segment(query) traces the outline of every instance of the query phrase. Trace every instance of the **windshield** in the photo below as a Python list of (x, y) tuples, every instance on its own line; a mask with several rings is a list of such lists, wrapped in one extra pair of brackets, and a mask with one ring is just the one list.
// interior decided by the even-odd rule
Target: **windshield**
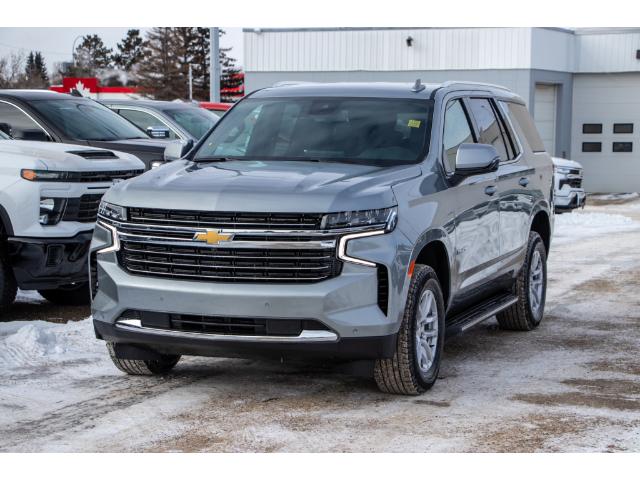
[(211, 112), (197, 107), (190, 107), (181, 109), (174, 108), (163, 110), (164, 113), (175, 121), (179, 125), (195, 138), (199, 139), (207, 133), (214, 124), (218, 121), (219, 117)]
[(401, 163), (413, 163), (421, 161), (426, 153), (425, 145), (431, 122), (432, 103), (427, 100), (363, 98), (304, 97), (300, 98), (284, 98), (250, 99), (244, 100), (222, 117), (218, 124), (196, 153), (195, 160), (205, 160), (215, 158), (286, 160), (346, 161), (386, 166)]
[(76, 140), (95, 141), (107, 141), (127, 139), (150, 138), (134, 125), (106, 107), (91, 100), (83, 100), (58, 99), (34, 101), (31, 103), (34, 109), (38, 111), (48, 122), (62, 131), (68, 137)]

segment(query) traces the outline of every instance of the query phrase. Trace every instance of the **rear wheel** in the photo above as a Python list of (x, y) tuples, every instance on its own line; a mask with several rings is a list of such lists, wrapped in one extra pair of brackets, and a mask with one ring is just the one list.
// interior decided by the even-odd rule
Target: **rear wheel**
[(38, 290), (38, 291), (44, 298), (53, 303), (61, 305), (71, 305), (75, 306), (86, 305), (90, 304), (90, 290), (88, 281), (82, 283), (66, 285), (55, 289)]
[(17, 284), (11, 268), (8, 262), (4, 251), (0, 251), (0, 321), (4, 320), (4, 315), (8, 310), (15, 299), (17, 292)]
[(500, 327), (507, 330), (527, 331), (535, 329), (540, 323), (543, 317), (546, 298), (546, 282), (547, 278), (546, 255), (546, 250), (540, 235), (536, 232), (530, 232), (525, 262), (514, 284), (514, 292), (518, 297), (518, 301), (513, 305), (496, 316)]
[(111, 360), (118, 369), (130, 375), (159, 375), (167, 373), (173, 369), (180, 359), (180, 355), (161, 355), (158, 360), (139, 360), (123, 359), (118, 357), (115, 351), (113, 343), (108, 342), (107, 347)]
[(403, 320), (398, 334), (396, 351), (392, 359), (380, 359), (376, 361), (374, 375), (378, 387), (384, 392), (407, 395), (418, 395), (432, 387), (437, 378), (444, 341), (444, 302), (441, 288), (434, 270), (430, 266), (416, 265), (413, 273)]

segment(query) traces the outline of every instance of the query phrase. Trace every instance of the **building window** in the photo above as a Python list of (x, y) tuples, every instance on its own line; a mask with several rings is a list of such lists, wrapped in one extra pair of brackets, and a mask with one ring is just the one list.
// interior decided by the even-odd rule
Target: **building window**
[(602, 146), (601, 142), (583, 142), (582, 145), (582, 152), (591, 152), (589, 153), (597, 152), (601, 152), (602, 150)]
[(615, 123), (613, 126), (613, 133), (620, 134), (632, 134), (633, 132), (633, 123)]
[(627, 152), (632, 152), (632, 142), (613, 142), (613, 151), (614, 153)]
[(603, 128), (602, 124), (598, 123), (586, 123), (582, 125), (582, 133), (585, 134), (601, 134), (603, 130)]

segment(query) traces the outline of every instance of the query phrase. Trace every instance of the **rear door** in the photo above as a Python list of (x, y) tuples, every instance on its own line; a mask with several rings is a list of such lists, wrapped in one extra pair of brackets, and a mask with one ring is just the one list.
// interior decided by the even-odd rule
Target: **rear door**
[(449, 179), (450, 187), (456, 199), (455, 214), (455, 257), (457, 275), (454, 281), (458, 294), (453, 303), (458, 307), (462, 307), (480, 297), (486, 296), (488, 284), (485, 279), (492, 278), (496, 273), (499, 254), (499, 213), (497, 189), (497, 176), (495, 172), (468, 176), (463, 178), (454, 175), (457, 150), (462, 143), (476, 143), (476, 136), (466, 102), (463, 98), (455, 98), (447, 101), (445, 108), (443, 139), (443, 163)]

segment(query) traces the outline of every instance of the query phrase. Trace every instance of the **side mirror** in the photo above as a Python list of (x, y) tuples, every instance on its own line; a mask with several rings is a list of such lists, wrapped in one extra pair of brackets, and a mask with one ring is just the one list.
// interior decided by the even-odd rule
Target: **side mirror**
[(162, 139), (166, 139), (170, 137), (171, 132), (168, 128), (159, 126), (151, 126), (146, 129), (146, 133), (152, 138)]
[(187, 154), (191, 149), (193, 145), (193, 140), (185, 141), (181, 140), (177, 140), (171, 142), (166, 145), (164, 152), (164, 161), (170, 161), (177, 160), (181, 158)]
[(0, 131), (1, 131), (10, 137), (14, 137), (12, 135), (12, 129), (10, 124), (6, 123), (0, 123)]
[(482, 144), (463, 144), (458, 147), (456, 158), (456, 166), (455, 173), (464, 176), (493, 172), (497, 170), (499, 165), (500, 159), (498, 152), (492, 145)]

